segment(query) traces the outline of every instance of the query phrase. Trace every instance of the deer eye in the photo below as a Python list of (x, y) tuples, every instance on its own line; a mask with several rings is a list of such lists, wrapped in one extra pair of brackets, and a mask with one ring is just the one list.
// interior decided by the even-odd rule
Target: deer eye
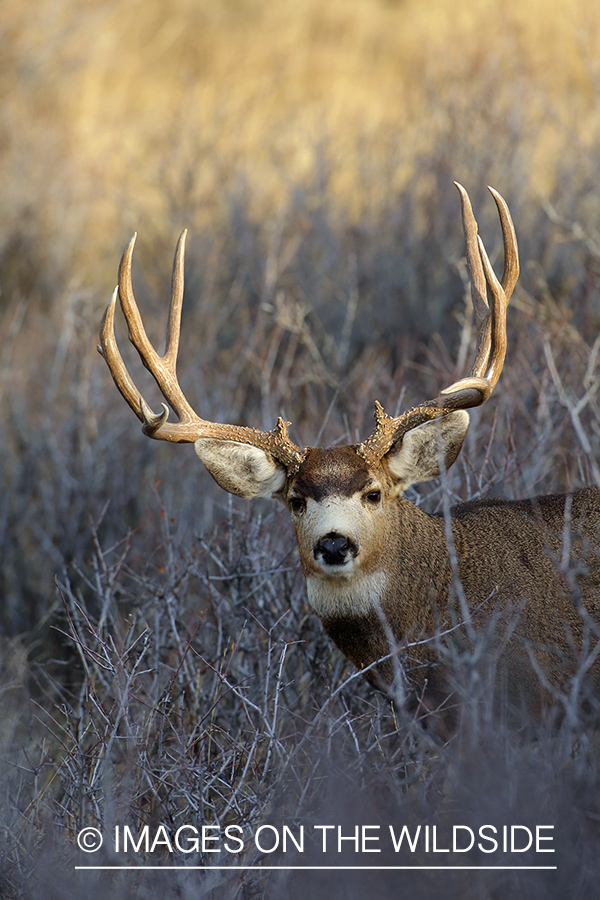
[(300, 515), (305, 512), (306, 506), (306, 501), (302, 498), (296, 497), (292, 497), (289, 502), (290, 507), (292, 512), (296, 515)]
[(381, 490), (372, 490), (367, 493), (365, 498), (371, 505), (376, 505), (380, 502), (381, 498)]

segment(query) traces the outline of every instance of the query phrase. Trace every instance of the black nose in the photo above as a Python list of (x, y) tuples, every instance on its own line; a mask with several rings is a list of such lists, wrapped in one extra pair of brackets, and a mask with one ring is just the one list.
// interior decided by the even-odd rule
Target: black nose
[(342, 565), (346, 562), (348, 555), (356, 556), (357, 548), (355, 544), (348, 538), (338, 533), (332, 532), (322, 537), (317, 543), (314, 548), (314, 554), (315, 558), (322, 556), (324, 562), (328, 565)]

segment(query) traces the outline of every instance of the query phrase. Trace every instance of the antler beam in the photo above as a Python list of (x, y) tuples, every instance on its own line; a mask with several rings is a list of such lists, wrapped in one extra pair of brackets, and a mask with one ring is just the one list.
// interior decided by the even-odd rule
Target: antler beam
[[(148, 339), (132, 289), (131, 266), (136, 234), (132, 237), (123, 254), (119, 268), (119, 281), (101, 321), (99, 351), (106, 361), (118, 390), (142, 423), (142, 430), (148, 437), (175, 442), (194, 442), (200, 438), (213, 438), (251, 445), (267, 451), (290, 471), (298, 468), (306, 454), (289, 439), (286, 422), (280, 417), (275, 428), (270, 433), (249, 427), (210, 422), (197, 415), (187, 400), (179, 384), (176, 369), (184, 285), (184, 262), (186, 230), (178, 240), (173, 267), (171, 297), (165, 351), (163, 357), (158, 354)], [(169, 407), (163, 402), (163, 413), (155, 414), (142, 396), (131, 377), (119, 351), (114, 329), (114, 322), (117, 296), (128, 326), (129, 338), (139, 354), (143, 364), (152, 375), (166, 401), (179, 418), (179, 422), (168, 423)]]
[[(375, 407), (376, 426), (370, 436), (359, 446), (358, 451), (369, 464), (377, 462), (410, 430), (427, 421), (455, 410), (472, 408), (484, 404), (489, 398), (501, 374), (506, 352), (506, 310), (519, 274), (518, 248), (515, 231), (507, 204), (498, 192), (489, 187), (498, 209), (504, 242), (504, 267), (500, 283), (493, 270), (483, 243), (478, 234), (478, 228), (467, 191), (455, 181), (461, 197), (463, 225), (465, 236), (468, 268), (471, 277), (473, 304), (478, 325), (478, 344), (474, 362), (467, 376), (443, 389), (437, 398), (430, 400), (398, 417), (389, 417), (377, 401)], [(488, 288), (491, 296), (491, 306), (487, 299)]]

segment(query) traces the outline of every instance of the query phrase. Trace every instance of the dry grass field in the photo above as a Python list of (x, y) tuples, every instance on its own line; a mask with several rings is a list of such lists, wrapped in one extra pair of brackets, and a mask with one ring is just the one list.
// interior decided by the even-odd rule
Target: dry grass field
[[(293, 536), (283, 508), (236, 501), (218, 491), (189, 448), (146, 440), (95, 350), (99, 320), (115, 282), (119, 255), (134, 229), (139, 232), (133, 281), (152, 338), (162, 341), (172, 253), (181, 228), (190, 228), (180, 378), (193, 404), (206, 418), (271, 427), (280, 413), (294, 422), (292, 436), (304, 445), (352, 441), (369, 430), (375, 398), (391, 410), (416, 403), (465, 371), (473, 345), (456, 180), (468, 187), (487, 247), (498, 269), (502, 251), (496, 212), (484, 186), (496, 186), (511, 206), (520, 244), (523, 271), (510, 308), (508, 361), (492, 402), (474, 414), (465, 449), (446, 479), (452, 502), (481, 497), (516, 497), (575, 488), (598, 479), (600, 432), (600, 7), (591, 0), (328, 0), (85, 0), (21, 0), (0, 11), (0, 897), (4, 898), (235, 898), (324, 897), (591, 898), (600, 879), (600, 705), (582, 669), (547, 720), (498, 721), (479, 665), (489, 634), (471, 651), (448, 644), (461, 727), (447, 742), (370, 689), (328, 641), (308, 605)], [(138, 851), (138, 863), (187, 866), (180, 871), (75, 872), (91, 858), (77, 849), (76, 834), (84, 827), (177, 828), (182, 825), (306, 827), (325, 822), (343, 825), (554, 825), (553, 871), (389, 872), (197, 871), (189, 866), (215, 864), (213, 855)], [(321, 864), (321, 854), (266, 854), (249, 842), (242, 853), (218, 853), (219, 865)], [(442, 508), (442, 487), (436, 481), (409, 495), (431, 512)], [(376, 857), (377, 865), (429, 864), (420, 852)], [(327, 863), (374, 865), (366, 854), (332, 854)], [(105, 847), (92, 862), (115, 866), (120, 858)], [(156, 394), (136, 366), (136, 378), (156, 406)], [(475, 861), (467, 853), (450, 855), (457, 865)]]

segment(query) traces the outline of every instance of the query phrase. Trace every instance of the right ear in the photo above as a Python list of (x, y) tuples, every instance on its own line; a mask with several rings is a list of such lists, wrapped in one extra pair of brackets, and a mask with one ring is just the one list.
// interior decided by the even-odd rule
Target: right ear
[(195, 451), (217, 483), (225, 490), (240, 497), (249, 499), (257, 497), (272, 498), (285, 486), (287, 479), (287, 472), (284, 466), (274, 460), (270, 454), (254, 446), (233, 441), (201, 438), (194, 442)]
[(441, 464), (446, 471), (453, 464), (459, 453), (469, 425), (469, 414), (464, 410), (456, 410), (438, 418), (432, 419), (407, 432), (399, 443), (393, 446), (385, 457), (392, 475), (402, 490), (411, 485), (433, 479), (440, 475)]

